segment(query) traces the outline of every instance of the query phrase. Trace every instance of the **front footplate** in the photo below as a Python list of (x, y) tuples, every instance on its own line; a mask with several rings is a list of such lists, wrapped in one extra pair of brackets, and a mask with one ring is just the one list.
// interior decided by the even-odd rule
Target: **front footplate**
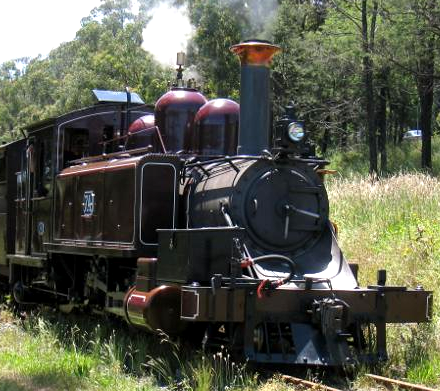
[[(243, 350), (247, 358), (252, 361), (321, 365), (341, 365), (364, 361), (377, 361), (387, 358), (386, 345), (386, 323), (411, 323), (430, 322), (432, 314), (432, 292), (419, 289), (409, 289), (402, 287), (381, 286), (348, 290), (302, 289), (286, 286), (273, 290), (265, 291), (263, 297), (258, 298), (255, 285), (249, 286), (242, 284), (233, 288), (227, 285), (214, 289), (210, 286), (184, 286), (182, 290), (182, 301), (181, 316), (182, 320), (200, 322), (233, 323), (241, 329)], [(364, 330), (370, 330), (372, 324), (374, 331), (374, 337), (365, 337)], [(373, 338), (373, 351), (366, 338)]]

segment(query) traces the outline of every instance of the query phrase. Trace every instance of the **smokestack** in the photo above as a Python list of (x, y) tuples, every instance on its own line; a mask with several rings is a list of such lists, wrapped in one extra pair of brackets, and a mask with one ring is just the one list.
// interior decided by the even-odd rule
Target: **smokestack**
[(279, 46), (274, 45), (267, 41), (255, 40), (249, 40), (232, 46), (230, 50), (234, 53), (239, 56), (241, 64), (240, 107), (240, 115), (239, 136), (237, 154), (246, 155), (260, 155), (261, 151), (268, 148), (269, 144), (270, 122), (270, 71), (269, 67), (274, 54), (281, 50)]

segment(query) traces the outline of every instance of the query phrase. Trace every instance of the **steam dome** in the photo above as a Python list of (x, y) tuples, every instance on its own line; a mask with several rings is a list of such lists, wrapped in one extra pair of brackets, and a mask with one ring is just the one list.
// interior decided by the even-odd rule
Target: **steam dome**
[(194, 120), (196, 114), (200, 107), (204, 105), (207, 101), (203, 95), (195, 89), (185, 88), (173, 88), (162, 96), (157, 102), (155, 108), (155, 123), (159, 128), (164, 140), (165, 145), (167, 150), (172, 152), (187, 151), (191, 149), (191, 136), (193, 132)]
[(231, 155), (236, 154), (238, 138), (239, 112), (239, 104), (229, 99), (215, 99), (208, 102), (199, 109), (195, 118), (195, 124), (193, 140), (193, 148), (195, 152), (201, 155)]

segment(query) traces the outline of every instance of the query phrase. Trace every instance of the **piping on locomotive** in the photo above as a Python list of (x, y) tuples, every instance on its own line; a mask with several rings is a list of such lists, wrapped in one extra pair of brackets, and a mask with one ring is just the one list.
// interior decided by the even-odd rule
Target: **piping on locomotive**
[(329, 220), (329, 206), (323, 179), (328, 162), (316, 156), (301, 122), (296, 119), (293, 108), (289, 107), (272, 129), (269, 100), (271, 59), (280, 48), (265, 41), (249, 41), (231, 47), (241, 60), (241, 106), (224, 98), (208, 102), (200, 92), (183, 86), (180, 71), (178, 85), (159, 99), (154, 108), (144, 104), (136, 94), (95, 91), (100, 104), (28, 126), (26, 138), (0, 147), (0, 276), (17, 303), (50, 303), (67, 312), (77, 308), (110, 313), (125, 318), (129, 324), (151, 331), (161, 330), (172, 335), (191, 334), (207, 347), (223, 346), (256, 362), (319, 365), (340, 365), (359, 362), (374, 362), (386, 358), (386, 323), (429, 322), (432, 310), (432, 293), (421, 289), (386, 285), (386, 272), (379, 271), (377, 284), (363, 289), (357, 285), (357, 267), (348, 264), (338, 245), (334, 227)]

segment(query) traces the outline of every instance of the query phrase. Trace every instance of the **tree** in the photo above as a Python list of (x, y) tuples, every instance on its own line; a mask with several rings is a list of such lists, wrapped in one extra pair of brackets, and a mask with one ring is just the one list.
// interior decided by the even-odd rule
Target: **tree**
[[(150, 0), (142, 0), (137, 14), (131, 13), (131, 0), (103, 0), (100, 6), (94, 9), (89, 16), (82, 20), (82, 26), (73, 41), (62, 44), (51, 52), (47, 58), (26, 59), (20, 62), (14, 61), (3, 64), (0, 70), (0, 131), (5, 132), (44, 118), (57, 115), (82, 107), (93, 104), (93, 96), (91, 92), (93, 88), (121, 90), (128, 86), (141, 94), (147, 102), (154, 102), (166, 89), (170, 75), (169, 70), (162, 68), (153, 58), (151, 54), (142, 49), (142, 33), (149, 19), (146, 13)], [(22, 72), (17, 65), (22, 65)]]
[(278, 16), (273, 28), (274, 41), (282, 47), (282, 53), (274, 59), (274, 69), (276, 84), (275, 95), (279, 106), (283, 106), (286, 102), (293, 99), (296, 103), (298, 115), (306, 121), (309, 132), (321, 148), (323, 154), (331, 144), (347, 146), (348, 132), (356, 133), (362, 127), (359, 119), (361, 110), (359, 89), (361, 70), (358, 58), (360, 49), (352, 25), (347, 23), (344, 17), (333, 8), (329, 8), (324, 2), (306, 2), (286, 0), (281, 3), (278, 12)]

